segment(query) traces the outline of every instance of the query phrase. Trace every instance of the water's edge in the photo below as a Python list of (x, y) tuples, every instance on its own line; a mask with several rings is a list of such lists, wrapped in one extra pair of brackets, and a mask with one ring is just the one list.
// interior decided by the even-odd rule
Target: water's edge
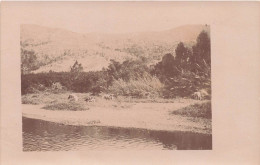
[(178, 131), (169, 131), (151, 130), (136, 128), (122, 128), (116, 127), (94, 126), (76, 126), (57, 123), (23, 117), (23, 151), (53, 151), (86, 150), (99, 149), (103, 150), (116, 149), (132, 149), (136, 150), (151, 149), (182, 150), (212, 150), (212, 135), (198, 133)]
[[(159, 112), (154, 110), (149, 112), (144, 110), (140, 112), (136, 109), (132, 109), (131, 111), (118, 112), (118, 110), (110, 109), (109, 111), (103, 108), (97, 109), (94, 111), (79, 111), (75, 112), (67, 111), (54, 111), (41, 109), (41, 105), (23, 105), (23, 111), (22, 116), (24, 117), (58, 123), (69, 125), (82, 126), (100, 126), (122, 128), (138, 128), (151, 130), (174, 131), (186, 131), (190, 132), (208, 134), (212, 134), (211, 125), (211, 120), (198, 120), (197, 119), (195, 123), (193, 118), (188, 119), (188, 118), (176, 115), (169, 115), (169, 111), (167, 109)], [(161, 120), (160, 120), (151, 116), (156, 116), (158, 115), (160, 116)], [(141, 116), (148, 116), (147, 115), (152, 117), (147, 117), (141, 118)], [(129, 115), (131, 116), (131, 118), (125, 117)], [(102, 117), (99, 116), (103, 113)]]

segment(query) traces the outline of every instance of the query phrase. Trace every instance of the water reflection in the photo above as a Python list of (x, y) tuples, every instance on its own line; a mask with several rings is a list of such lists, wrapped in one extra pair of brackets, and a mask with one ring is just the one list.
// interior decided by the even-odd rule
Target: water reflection
[(57, 151), (80, 150), (94, 150), (92, 149), (101, 150), (121, 149), (146, 150), (159, 150), (163, 149), (170, 150), (196, 150), (201, 149), (205, 150), (212, 149), (212, 136), (202, 134), (187, 132), (178, 132), (156, 131), (152, 131), (141, 129), (119, 128), (106, 127), (88, 126), (71, 126), (38, 120), (26, 118), (23, 117), (23, 151)]

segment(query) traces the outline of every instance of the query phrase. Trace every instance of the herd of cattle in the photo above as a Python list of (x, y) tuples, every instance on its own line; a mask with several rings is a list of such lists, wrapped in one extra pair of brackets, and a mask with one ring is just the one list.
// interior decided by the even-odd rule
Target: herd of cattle
[[(209, 96), (208, 92), (204, 89), (200, 90), (195, 92), (191, 95), (193, 99), (200, 100), (202, 100), (208, 97)], [(102, 94), (101, 97), (106, 100), (113, 100), (115, 97), (115, 95), (111, 94)], [(84, 100), (87, 102), (96, 102), (96, 98), (93, 96), (87, 96)], [(76, 96), (78, 95), (72, 94), (70, 94), (68, 98), (71, 101), (77, 101), (80, 99)]]
[[(114, 95), (112, 94), (106, 94), (102, 95), (102, 98), (106, 100), (113, 100), (114, 99)], [(70, 101), (76, 101), (76, 103), (79, 99), (78, 96), (74, 94), (70, 94), (68, 98)], [(96, 98), (93, 96), (87, 96), (84, 100), (87, 102), (96, 102)]]

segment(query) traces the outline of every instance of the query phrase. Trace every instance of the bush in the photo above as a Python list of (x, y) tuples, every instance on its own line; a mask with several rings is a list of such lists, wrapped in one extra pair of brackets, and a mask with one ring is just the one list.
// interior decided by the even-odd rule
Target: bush
[(202, 76), (200, 76), (194, 73), (189, 71), (186, 71), (179, 75), (180, 76), (173, 77), (165, 81), (165, 88), (163, 92), (163, 94), (166, 98), (170, 98), (178, 96), (181, 97), (189, 97), (195, 92), (201, 89), (210, 89), (211, 85), (211, 82), (210, 77)]
[(114, 81), (112, 86), (108, 89), (110, 93), (112, 93), (116, 95), (129, 96), (137, 97), (138, 98), (158, 97), (160, 94), (160, 92), (163, 87), (163, 85), (158, 78), (154, 77), (149, 74), (144, 75), (146, 76), (136, 78), (135, 80), (132, 79), (128, 81), (125, 81), (121, 79), (117, 80)]
[(23, 95), (22, 98), (22, 104), (31, 104), (36, 105), (40, 104), (39, 95), (40, 94), (34, 94), (32, 95)]
[(66, 92), (66, 87), (62, 86), (60, 82), (55, 82), (57, 83), (53, 83), (51, 86), (51, 87), (45, 89), (45, 92), (55, 93), (55, 94), (59, 93), (63, 93)]
[[(109, 83), (111, 83), (105, 71), (98, 71), (96, 72), (82, 72), (78, 74), (76, 78), (75, 77), (74, 73), (68, 72), (54, 72), (33, 74), (22, 74), (21, 77), (21, 89), (22, 95), (30, 93), (36, 93), (40, 91), (48, 90), (49, 92), (53, 91), (57, 93), (58, 92), (62, 92), (62, 90), (67, 90), (71, 91), (84, 93), (89, 92), (99, 92), (103, 90), (104, 87), (106, 89)], [(44, 87), (44, 88), (39, 89), (41, 88), (37, 87), (40, 85)], [(100, 90), (101, 85), (103, 88), (101, 89)]]
[(210, 119), (212, 118), (211, 106), (211, 102), (209, 100), (209, 102), (198, 104), (194, 104), (189, 106), (172, 112), (171, 114), (184, 116), (191, 117), (205, 118)]
[(76, 111), (80, 111), (87, 110), (90, 108), (84, 107), (84, 105), (79, 103), (73, 102), (68, 102), (66, 103), (56, 103), (47, 105), (43, 107), (43, 109), (52, 110), (61, 110)]

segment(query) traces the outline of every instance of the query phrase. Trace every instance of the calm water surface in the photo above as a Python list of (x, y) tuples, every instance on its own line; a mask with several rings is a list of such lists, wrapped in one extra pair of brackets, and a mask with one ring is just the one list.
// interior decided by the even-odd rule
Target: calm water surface
[(23, 151), (61, 151), (98, 150), (111, 150), (115, 149), (140, 150), (208, 150), (212, 149), (212, 135), (208, 135), (188, 132), (182, 132), (178, 131), (174, 132), (160, 131), (153, 131), (142, 129), (120, 128), (93, 126), (72, 126), (54, 123), (41, 120), (31, 119), (23, 117)]

